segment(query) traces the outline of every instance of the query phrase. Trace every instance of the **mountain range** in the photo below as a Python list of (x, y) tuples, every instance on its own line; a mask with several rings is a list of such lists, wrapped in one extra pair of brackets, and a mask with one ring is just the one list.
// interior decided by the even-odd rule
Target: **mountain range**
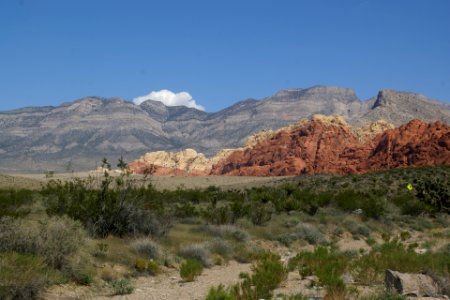
[(88, 97), (54, 107), (29, 107), (0, 113), (0, 171), (21, 172), (41, 172), (47, 170), (61, 171), (94, 169), (102, 157), (108, 157), (112, 162), (122, 155), (127, 160), (133, 160), (147, 152), (160, 150), (177, 151), (187, 148), (191, 148), (210, 156), (225, 148), (235, 148), (241, 146), (248, 136), (264, 129), (277, 129), (316, 114), (331, 115), (339, 115), (354, 127), (360, 127), (370, 122), (382, 119), (397, 126), (414, 119), (420, 119), (426, 122), (439, 121), (450, 125), (450, 104), (434, 100), (418, 94), (388, 90), (382, 90), (374, 97), (362, 102), (352, 89), (326, 86), (315, 86), (307, 89), (294, 89), (284, 90), (260, 100), (252, 99), (244, 100), (218, 112), (210, 113), (182, 106), (174, 107), (166, 106), (160, 102), (149, 100), (137, 105), (119, 98), (106, 99), (97, 97)]

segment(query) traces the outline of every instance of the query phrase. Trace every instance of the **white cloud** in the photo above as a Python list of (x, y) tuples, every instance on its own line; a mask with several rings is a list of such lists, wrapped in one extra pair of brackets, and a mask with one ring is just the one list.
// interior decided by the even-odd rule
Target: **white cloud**
[(173, 93), (173, 92), (165, 89), (158, 91), (153, 91), (146, 95), (134, 98), (133, 101), (136, 105), (140, 105), (142, 103), (147, 100), (152, 100), (161, 102), (167, 106), (184, 106), (204, 111), (206, 109), (202, 106), (197, 104), (196, 102), (188, 92)]

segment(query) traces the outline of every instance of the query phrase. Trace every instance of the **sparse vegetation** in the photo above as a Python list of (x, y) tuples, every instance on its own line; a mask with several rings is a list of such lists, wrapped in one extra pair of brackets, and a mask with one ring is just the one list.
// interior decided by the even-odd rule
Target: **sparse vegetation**
[[(269, 296), (286, 274), (278, 256), (265, 252), (285, 246), (294, 256), (288, 266), (303, 276), (315, 275), (318, 279), (317, 285), (324, 287), (329, 299), (349, 298), (352, 291), (342, 280), (343, 273), (352, 274), (355, 285), (382, 284), (384, 269), (389, 268), (404, 272), (424, 272), (446, 278), (450, 273), (450, 249), (448, 245), (450, 218), (447, 208), (450, 167), (425, 167), (345, 176), (319, 175), (287, 179), (280, 185), (270, 185), (239, 190), (223, 190), (217, 187), (198, 189), (157, 190), (136, 180), (124, 170), (121, 174), (112, 176), (108, 171), (99, 178), (78, 179), (73, 177), (64, 182), (52, 177), (42, 191), (19, 189), (0, 190), (0, 298), (37, 298), (45, 287), (57, 282), (74, 282), (81, 285), (96, 285), (106, 281), (116, 294), (125, 294), (133, 290), (127, 278), (136, 275), (159, 275), (163, 267), (175, 268), (183, 266), (185, 280), (194, 280), (201, 272), (191, 264), (200, 264), (201, 269), (232, 260), (254, 263), (253, 273), (242, 276), (240, 284), (228, 287), (220, 286), (211, 289), (207, 299), (252, 299)], [(352, 239), (364, 248), (338, 250), (341, 239)], [(372, 294), (369, 299), (401, 299), (394, 294), (380, 293)], [(302, 299), (303, 295), (279, 296), (283, 299)], [(310, 247), (311, 251), (297, 251), (303, 246)], [(108, 170), (108, 162), (104, 160), (104, 168)], [(125, 169), (126, 164), (122, 161), (118, 163)], [(107, 266), (101, 270), (93, 266)], [(406, 188), (411, 182), (412, 190)]]

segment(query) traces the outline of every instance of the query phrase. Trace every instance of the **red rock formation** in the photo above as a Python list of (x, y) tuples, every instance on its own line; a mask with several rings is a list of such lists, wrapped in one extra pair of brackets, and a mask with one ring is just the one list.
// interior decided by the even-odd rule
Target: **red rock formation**
[(350, 128), (342, 119), (330, 117), (316, 116), (309, 122), (304, 122), (287, 130), (279, 132), (269, 139), (261, 141), (251, 148), (234, 152), (225, 160), (220, 162), (213, 167), (211, 174), (218, 175), (236, 175), (271, 176), (325, 173), (341, 174), (350, 173), (362, 173), (373, 170), (411, 166), (436, 165), (450, 165), (450, 126), (439, 122), (428, 124), (418, 120), (414, 120), (398, 128), (388, 130), (372, 139), (363, 143), (359, 141)]
[(374, 139), (375, 147), (367, 161), (366, 168), (370, 170), (377, 170), (402, 167), (413, 166), (450, 165), (450, 126), (439, 122), (432, 123), (428, 124), (416, 119), (398, 128), (388, 130)]

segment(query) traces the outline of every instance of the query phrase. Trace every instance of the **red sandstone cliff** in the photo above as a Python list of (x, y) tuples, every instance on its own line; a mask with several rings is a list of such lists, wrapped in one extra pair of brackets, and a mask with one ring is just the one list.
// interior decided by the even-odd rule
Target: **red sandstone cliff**
[(439, 122), (427, 124), (419, 120), (413, 120), (397, 129), (385, 122), (379, 121), (364, 129), (364, 127), (354, 130), (340, 117), (315, 115), (309, 120), (304, 120), (274, 132), (269, 131), (254, 135), (245, 147), (234, 151), (228, 150), (214, 158), (208, 159), (192, 150), (175, 153), (156, 152), (147, 154), (137, 161), (130, 163), (130, 169), (135, 173), (142, 173), (150, 166), (154, 166), (154, 175), (198, 176), (205, 175), (228, 175), (273, 176), (325, 173), (339, 174), (354, 173), (363, 173), (367, 171), (412, 166), (450, 165), (450, 126)]
[(411, 121), (407, 124), (395, 129), (390, 129), (364, 142), (360, 142), (351, 129), (341, 118), (335, 117), (314, 116), (311, 121), (302, 123), (295, 127), (279, 132), (269, 139), (260, 142), (250, 148), (234, 152), (225, 160), (213, 166), (211, 174), (220, 175), (236, 175), (273, 176), (324, 173), (342, 174), (351, 173), (362, 173), (373, 170), (412, 166), (437, 165), (450, 165), (450, 126), (439, 122), (428, 124), (418, 120)]

